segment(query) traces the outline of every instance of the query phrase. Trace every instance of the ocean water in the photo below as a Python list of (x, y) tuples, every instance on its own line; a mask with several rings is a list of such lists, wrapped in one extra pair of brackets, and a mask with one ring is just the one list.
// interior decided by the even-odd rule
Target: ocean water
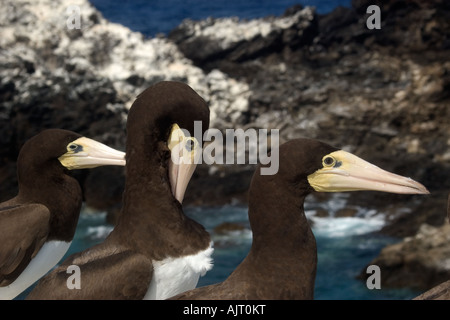
[(219, 18), (224, 17), (236, 16), (242, 19), (246, 19), (259, 18), (271, 15), (277, 16), (283, 14), (287, 8), (297, 4), (305, 6), (314, 6), (319, 14), (324, 14), (329, 12), (338, 6), (351, 7), (351, 0), (279, 0), (275, 1), (271, 0), (217, 0), (213, 1), (209, 0), (133, 0), (129, 1), (117, 0), (91, 0), (91, 2), (103, 15), (107, 19), (112, 22), (118, 23), (128, 27), (134, 31), (138, 31), (147, 36), (154, 36), (160, 33), (167, 34), (185, 19), (188, 18), (195, 20), (205, 19), (209, 17)]

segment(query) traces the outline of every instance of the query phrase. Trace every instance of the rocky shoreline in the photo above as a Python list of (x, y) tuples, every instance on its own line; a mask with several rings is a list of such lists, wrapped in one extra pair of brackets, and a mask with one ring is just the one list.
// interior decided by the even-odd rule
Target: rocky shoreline
[[(81, 29), (67, 29), (66, 24), (68, 2), (44, 0), (30, 2), (5, 0), (0, 15), (0, 202), (16, 194), (15, 159), (24, 141), (44, 128), (57, 127), (73, 130), (124, 151), (126, 113), (137, 94), (151, 84), (161, 80), (177, 80), (187, 82), (205, 98), (211, 109), (211, 126), (220, 130), (231, 128), (255, 128), (280, 129), (280, 143), (299, 137), (315, 138), (352, 152), (386, 169), (422, 182), (431, 192), (430, 197), (406, 196), (375, 193), (351, 193), (348, 204), (363, 204), (387, 214), (388, 224), (381, 232), (410, 240), (408, 246), (397, 246), (396, 251), (408, 250), (409, 258), (403, 261), (430, 260), (430, 256), (423, 256), (423, 247), (410, 244), (429, 238), (433, 229), (433, 240), (440, 235), (442, 240), (426, 244), (441, 252), (428, 250), (442, 260), (449, 249), (447, 238), (446, 201), (450, 186), (450, 50), (450, 5), (444, 1), (377, 1), (353, 0), (353, 8), (339, 8), (326, 15), (318, 15), (313, 8), (296, 6), (287, 10), (283, 16), (248, 20), (233, 18), (208, 19), (200, 21), (186, 20), (166, 37), (149, 38), (108, 21), (86, 0), (69, 1), (81, 8)], [(238, 201), (244, 204), (254, 165), (199, 165), (186, 195), (185, 204), (216, 205)], [(105, 167), (76, 173), (83, 188), (87, 205), (115, 213), (120, 205), (124, 176), (122, 168)], [(410, 286), (425, 289), (449, 279), (445, 262), (426, 264), (424, 268), (404, 267), (394, 272), (409, 274), (409, 280), (386, 282), (386, 286)], [(382, 13), (381, 29), (368, 30), (366, 7), (371, 4), (379, 5)], [(381, 269), (393, 270), (387, 259), (378, 259)], [(407, 202), (409, 210), (400, 210)]]

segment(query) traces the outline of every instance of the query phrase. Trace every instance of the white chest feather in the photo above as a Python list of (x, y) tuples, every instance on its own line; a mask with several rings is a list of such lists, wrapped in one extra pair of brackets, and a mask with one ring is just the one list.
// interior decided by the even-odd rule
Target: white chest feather
[(0, 300), (14, 299), (16, 297), (44, 275), (56, 265), (62, 258), (70, 247), (71, 242), (57, 241), (50, 241), (45, 243), (35, 257), (33, 258), (25, 269), (15, 281), (9, 285), (4, 287), (0, 287)]
[(196, 287), (200, 276), (202, 276), (213, 267), (212, 254), (213, 252), (212, 241), (210, 245), (207, 249), (196, 254), (179, 258), (167, 258), (161, 261), (153, 261), (154, 270), (152, 280), (144, 299), (147, 300), (161, 300), (169, 298), (175, 295), (195, 288)]

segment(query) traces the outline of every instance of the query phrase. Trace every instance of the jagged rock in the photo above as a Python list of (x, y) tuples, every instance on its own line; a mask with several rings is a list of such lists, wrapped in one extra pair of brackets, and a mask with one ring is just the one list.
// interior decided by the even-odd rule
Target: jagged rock
[(322, 208), (319, 208), (315, 209), (315, 211), (314, 216), (317, 217), (328, 217), (330, 216), (328, 211)]
[(446, 200), (446, 196), (449, 191), (441, 191), (434, 192), (421, 201), (414, 200), (411, 204), (410, 209), (406, 211), (402, 211), (399, 205), (395, 205), (386, 212), (390, 218), (389, 223), (384, 226), (380, 231), (383, 234), (395, 237), (409, 237), (414, 236), (422, 225), (426, 224), (435, 227), (443, 226), (448, 220), (445, 214)]
[[(427, 291), (415, 298), (419, 300), (438, 299), (449, 299), (450, 262), (449, 258), (450, 246), (450, 193), (446, 196), (440, 192), (440, 198), (433, 205), (425, 206), (420, 209), (415, 220), (407, 221), (407, 216), (401, 216), (400, 221), (392, 224), (388, 229), (396, 229), (400, 226), (407, 226), (413, 224), (411, 229), (411, 226), (404, 228), (409, 231), (421, 221), (422, 223), (414, 235), (406, 237), (401, 242), (384, 248), (381, 252), (370, 264), (377, 264), (382, 269), (382, 282), (387, 287), (405, 287)], [(435, 216), (435, 222), (436, 226), (432, 226), (423, 221), (432, 220), (428, 216)], [(363, 270), (359, 276), (362, 280), (365, 276)], [(414, 211), (410, 216), (414, 217)], [(431, 215), (428, 211), (432, 211)]]
[[(424, 223), (415, 236), (406, 238), (401, 242), (383, 248), (379, 256), (370, 262), (369, 265), (376, 265), (380, 267), (381, 273), (381, 286), (385, 288), (390, 287), (408, 287), (414, 289), (427, 290), (437, 285), (450, 279), (450, 225), (446, 224), (440, 227), (433, 227)], [(361, 272), (361, 276), (366, 278), (365, 272)]]
[(242, 231), (245, 230), (245, 226), (242, 225), (237, 223), (228, 222), (224, 222), (216, 226), (213, 231), (214, 231), (214, 233), (221, 235), (227, 234), (238, 231)]
[(207, 165), (202, 164), (198, 166), (189, 185), (183, 202), (198, 206), (207, 205), (222, 205), (234, 202), (242, 203), (244, 204), (248, 202), (248, 191), (251, 179), (255, 170), (254, 166), (248, 166), (242, 167), (230, 165), (221, 166), (216, 172), (211, 173)]
[(263, 56), (270, 52), (282, 50), (286, 46), (294, 48), (311, 43), (317, 31), (317, 22), (314, 10), (310, 6), (304, 9), (298, 6), (297, 10), (293, 10), (281, 17), (270, 17), (248, 20), (241, 20), (236, 17), (215, 19), (211, 18), (199, 21), (187, 19), (170, 33), (169, 37), (177, 44), (182, 52), (196, 63), (204, 65), (213, 61), (226, 59), (235, 62), (242, 62)]
[[(445, 278), (443, 282), (421, 294), (415, 298), (413, 299), (418, 300), (450, 300), (450, 280), (445, 281)], [(448, 194), (447, 207), (447, 216), (449, 223), (450, 221), (450, 193)], [(446, 232), (445, 228), (442, 228), (440, 231)]]
[(358, 212), (359, 211), (355, 208), (347, 207), (345, 208), (339, 209), (335, 214), (335, 218), (346, 217), (354, 217)]
[(445, 282), (444, 282), (433, 288), (414, 298), (414, 300), (450, 300), (450, 280), (449, 280)]

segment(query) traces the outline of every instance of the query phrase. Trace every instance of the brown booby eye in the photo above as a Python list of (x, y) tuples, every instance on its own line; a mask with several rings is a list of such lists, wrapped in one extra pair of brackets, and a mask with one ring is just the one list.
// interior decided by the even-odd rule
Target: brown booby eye
[(323, 165), (328, 167), (333, 166), (334, 166), (335, 162), (336, 162), (334, 158), (330, 156), (326, 156), (323, 160)]
[(68, 145), (67, 150), (71, 152), (78, 152), (82, 150), (82, 146), (79, 145), (74, 143), (72, 143)]
[(195, 148), (195, 141), (191, 138), (186, 141), (185, 147), (188, 152), (192, 152)]

